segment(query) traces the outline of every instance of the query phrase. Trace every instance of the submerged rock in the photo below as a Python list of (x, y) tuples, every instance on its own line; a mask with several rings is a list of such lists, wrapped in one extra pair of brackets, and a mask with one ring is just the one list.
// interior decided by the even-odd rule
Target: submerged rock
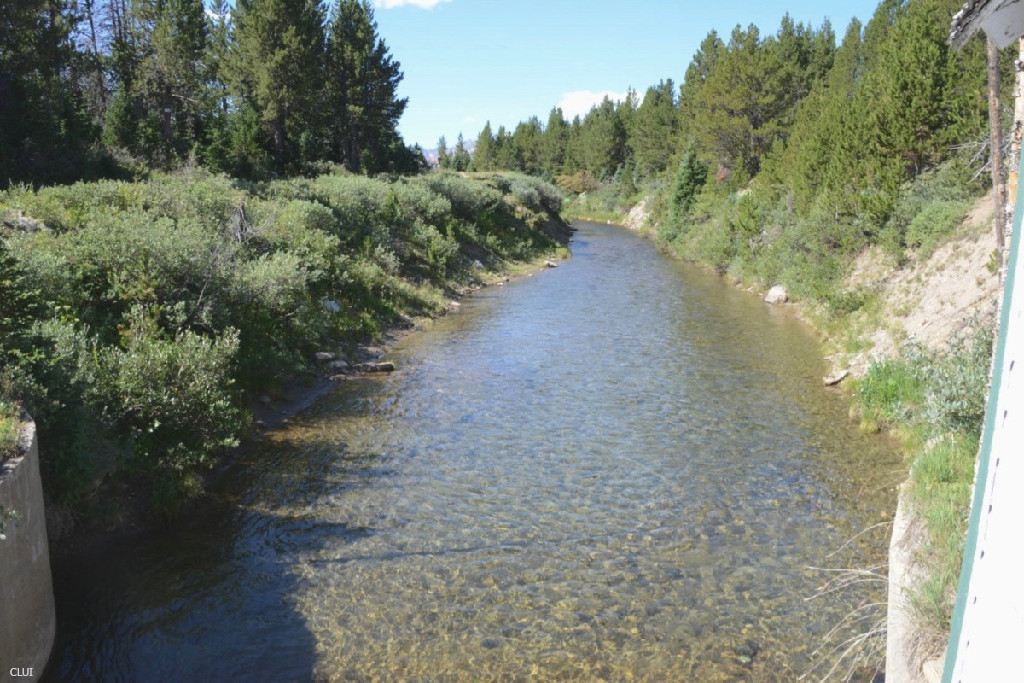
[(744, 643), (735, 648), (735, 652), (741, 664), (745, 666), (751, 666), (755, 657), (757, 656), (760, 650), (759, 644), (755, 641), (751, 639), (747, 639)]
[(369, 373), (380, 372), (391, 372), (395, 370), (395, 367), (393, 363), (388, 361), (382, 362), (374, 362), (362, 363), (355, 366), (356, 371)]

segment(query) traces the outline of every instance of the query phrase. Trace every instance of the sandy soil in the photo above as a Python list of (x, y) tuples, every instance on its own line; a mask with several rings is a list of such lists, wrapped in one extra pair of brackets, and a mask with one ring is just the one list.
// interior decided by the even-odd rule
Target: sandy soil
[(854, 376), (863, 375), (872, 361), (896, 355), (905, 343), (918, 343), (931, 348), (940, 348), (974, 319), (985, 321), (994, 320), (1000, 287), (999, 276), (990, 268), (996, 243), (992, 228), (993, 202), (991, 194), (980, 199), (966, 218), (958, 236), (925, 259), (912, 258), (909, 264), (897, 269), (893, 259), (878, 248), (868, 249), (858, 258), (847, 283), (848, 288), (860, 287), (877, 288), (883, 301), (882, 326), (864, 335), (870, 338), (871, 348), (852, 356), (832, 358), (837, 368), (848, 366)]

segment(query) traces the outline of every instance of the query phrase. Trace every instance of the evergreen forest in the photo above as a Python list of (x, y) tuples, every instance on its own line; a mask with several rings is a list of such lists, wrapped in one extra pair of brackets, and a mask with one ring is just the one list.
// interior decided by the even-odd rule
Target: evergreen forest
[(404, 75), (378, 32), (372, 8), (366, 0), (339, 0), (329, 12), (320, 0), (239, 0), (233, 5), (217, 0), (209, 8), (200, 0), (3, 0), (0, 4), (0, 188), (16, 182), (44, 184), (103, 177), (138, 177), (153, 169), (174, 169), (189, 163), (238, 177), (254, 178), (315, 172), (337, 163), (354, 172), (416, 172), (424, 166), (421, 152), (405, 145), (395, 127), (407, 104), (396, 92)]
[[(865, 25), (855, 18), (840, 36), (827, 20), (817, 27), (795, 22), (787, 15), (774, 32), (737, 25), (727, 37), (712, 30), (704, 39), (678, 83), (668, 77), (642, 93), (631, 89), (621, 103), (606, 99), (585, 115), (567, 122), (556, 107), (544, 121), (535, 116), (509, 129), (484, 126), (470, 161), (456, 162), (457, 152), (441, 157), (442, 166), (482, 171), (511, 169), (548, 178), (579, 197), (572, 210), (586, 216), (613, 219), (645, 196), (660, 241), (685, 258), (707, 264), (758, 286), (786, 283), (797, 297), (848, 306), (833, 290), (851, 255), (874, 243), (893, 251), (930, 245), (962, 219), (966, 200), (987, 190), (989, 151), (985, 38), (977, 37), (959, 52), (947, 44), (951, 19), (962, 3), (957, 0), (883, 0)], [(1001, 55), (1003, 102), (1011, 102), (1013, 54)], [(924, 218), (916, 218), (925, 201), (941, 198)]]

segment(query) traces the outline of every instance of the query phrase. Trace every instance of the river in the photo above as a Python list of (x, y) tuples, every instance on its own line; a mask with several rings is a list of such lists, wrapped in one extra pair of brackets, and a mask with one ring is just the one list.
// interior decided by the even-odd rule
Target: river
[[(524, 679), (789, 680), (805, 672), (819, 679), (833, 662), (812, 653), (874, 626), (883, 616), (884, 584), (870, 581), (821, 597), (813, 597), (838, 568), (873, 568), (884, 561), (894, 486), (904, 474), (890, 442), (860, 433), (847, 417), (848, 402), (839, 391), (823, 387), (820, 348), (808, 330), (788, 313), (728, 286), (720, 278), (665, 257), (650, 242), (621, 228), (580, 222), (567, 263), (467, 298), (459, 311), (406, 338), (389, 355), (399, 369), (390, 376), (349, 380), (241, 452), (202, 513), (153, 537), (67, 558), (55, 566), (59, 633), (48, 674), (58, 680), (520, 680)], [(864, 617), (856, 629), (830, 630), (850, 613)]]

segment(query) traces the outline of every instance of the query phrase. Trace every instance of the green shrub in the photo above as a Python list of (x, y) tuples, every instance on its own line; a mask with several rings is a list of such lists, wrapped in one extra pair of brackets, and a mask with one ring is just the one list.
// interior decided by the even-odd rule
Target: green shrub
[[(238, 332), (229, 329), (216, 339), (208, 339), (187, 331), (173, 339), (163, 337), (140, 323), (133, 331), (127, 348), (112, 347), (93, 348), (89, 353), (93, 359), (81, 358), (82, 375), (87, 378), (86, 397), (118, 435), (130, 441), (133, 464), (146, 471), (158, 471), (177, 477), (190, 473), (197, 467), (209, 464), (214, 453), (222, 447), (235, 445), (243, 424), (243, 415), (233, 400), (232, 364), (239, 345)], [(139, 317), (145, 313), (138, 309), (132, 314)]]
[(960, 224), (966, 211), (967, 204), (979, 190), (977, 182), (973, 181), (968, 166), (961, 159), (954, 159), (934, 169), (919, 175), (914, 180), (903, 185), (891, 213), (879, 232), (878, 241), (891, 249), (926, 247), (929, 253), (938, 240), (953, 233)]
[(592, 192), (596, 190), (600, 187), (600, 183), (586, 172), (580, 171), (575, 174), (569, 175), (561, 175), (556, 177), (556, 182), (559, 187), (566, 192), (573, 194), (579, 194)]
[(938, 200), (924, 205), (905, 228), (904, 243), (909, 248), (916, 249), (924, 258), (931, 254), (942, 241), (953, 235), (962, 224), (970, 203), (962, 201)]
[(948, 350), (942, 353), (932, 353), (923, 366), (923, 375), (928, 387), (928, 399), (924, 413), (924, 420), (938, 432), (947, 431), (965, 434), (976, 443), (980, 437), (984, 419), (988, 391), (992, 350), (992, 329), (975, 321), (964, 333), (958, 335), (951, 340)]
[[(0, 325), (22, 331), (3, 336), (4, 354), (17, 346), (35, 349), (0, 367), (0, 397), (17, 397), (33, 414), (47, 447), (42, 466), (49, 496), (77, 506), (115, 462), (127, 463), (152, 482), (157, 503), (167, 512), (198, 486), (197, 473), (243, 428), (241, 389), (257, 392), (306, 367), (314, 349), (379, 335), (384, 325), (410, 315), (440, 313), (449, 303), (444, 291), (462, 271), (463, 250), (493, 266), (506, 259), (530, 257), (554, 244), (535, 213), (513, 206), (495, 187), (456, 175), (371, 179), (340, 174), (246, 185), (198, 170), (185, 175), (161, 176), (145, 183), (101, 182), (33, 191), (17, 186), (2, 194), (5, 244), (20, 275), (12, 279), (5, 264), (1, 286), (16, 280), (19, 291), (38, 292), (39, 312), (28, 315), (6, 289), (0, 295)], [(510, 180), (538, 209), (556, 206), (561, 193), (542, 182), (524, 177)], [(52, 230), (24, 231), (18, 227), (18, 210), (45, 219)], [(339, 312), (324, 311), (324, 300), (338, 301)]]
[(499, 208), (502, 201), (502, 195), (499, 191), (480, 182), (471, 180), (454, 173), (442, 172), (433, 172), (422, 177), (422, 181), (434, 192), (448, 200), (452, 207), (452, 211), (455, 217), (464, 220), (475, 220), (486, 214)]
[(0, 464), (17, 451), (19, 436), (19, 409), (17, 403), (8, 397), (0, 397)]
[(533, 185), (522, 178), (516, 178), (511, 181), (509, 188), (510, 192), (520, 203), (534, 211), (540, 212), (544, 210), (540, 194), (537, 189)]

